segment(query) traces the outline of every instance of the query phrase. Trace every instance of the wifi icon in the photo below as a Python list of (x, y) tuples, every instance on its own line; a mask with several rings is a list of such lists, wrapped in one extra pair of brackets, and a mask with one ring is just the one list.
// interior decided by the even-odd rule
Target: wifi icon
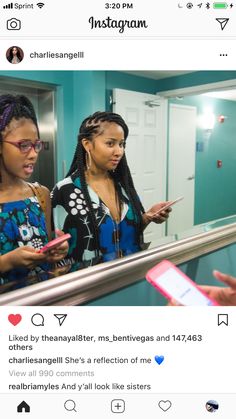
[(38, 5), (37, 6), (40, 8), (42, 8), (45, 4), (41, 2), (36, 4)]

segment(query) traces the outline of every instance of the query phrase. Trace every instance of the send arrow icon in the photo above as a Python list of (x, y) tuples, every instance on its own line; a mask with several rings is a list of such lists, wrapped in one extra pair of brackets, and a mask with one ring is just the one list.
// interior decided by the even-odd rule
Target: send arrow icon
[(224, 29), (227, 24), (229, 20), (229, 18), (216, 18), (216, 20), (219, 24), (220, 22), (221, 30), (225, 30)]
[(67, 316), (67, 314), (54, 314), (54, 316), (58, 319), (59, 323), (59, 326), (61, 326), (65, 320)]

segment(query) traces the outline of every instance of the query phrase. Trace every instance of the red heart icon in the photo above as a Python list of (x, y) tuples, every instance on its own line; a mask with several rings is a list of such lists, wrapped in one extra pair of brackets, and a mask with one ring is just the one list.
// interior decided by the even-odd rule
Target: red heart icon
[(22, 320), (22, 316), (19, 314), (10, 314), (8, 317), (9, 322), (13, 325), (15, 326)]

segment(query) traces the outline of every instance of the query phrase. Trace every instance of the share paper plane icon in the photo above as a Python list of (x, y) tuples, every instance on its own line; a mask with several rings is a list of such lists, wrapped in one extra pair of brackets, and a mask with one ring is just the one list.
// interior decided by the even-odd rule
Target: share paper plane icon
[(67, 314), (54, 314), (54, 316), (58, 319), (59, 323), (59, 326), (61, 326), (65, 320), (67, 316)]
[(229, 18), (216, 18), (216, 21), (220, 23), (221, 29), (221, 30), (225, 30), (224, 29), (227, 24), (229, 20)]

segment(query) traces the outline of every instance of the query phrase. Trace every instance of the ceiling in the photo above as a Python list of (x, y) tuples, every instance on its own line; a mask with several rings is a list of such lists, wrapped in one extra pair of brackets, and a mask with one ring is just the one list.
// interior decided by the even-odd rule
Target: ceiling
[[(158, 80), (171, 77), (192, 73), (195, 71), (122, 71), (122, 72), (142, 77), (150, 78), (151, 79)], [(236, 89), (231, 89), (229, 90), (225, 90), (213, 92), (206, 93), (202, 94), (208, 96), (217, 98), (222, 99), (236, 101)]]
[(148, 78), (156, 80), (172, 77), (186, 74), (194, 72), (192, 71), (122, 71), (122, 72), (130, 74)]

